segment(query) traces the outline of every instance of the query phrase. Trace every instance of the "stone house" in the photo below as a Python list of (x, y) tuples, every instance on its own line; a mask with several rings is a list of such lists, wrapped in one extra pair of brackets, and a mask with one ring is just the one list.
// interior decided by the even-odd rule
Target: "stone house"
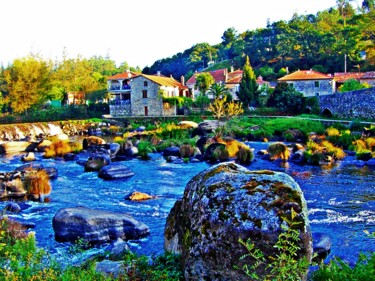
[(176, 80), (172, 77), (161, 76), (158, 72), (158, 75), (147, 75), (139, 73), (134, 73), (129, 71), (108, 78), (108, 88), (110, 96), (110, 115), (115, 116), (168, 116), (177, 115), (178, 109), (177, 102), (166, 101), (168, 98), (179, 97), (185, 97), (189, 96), (188, 88)]
[(285, 82), (291, 85), (298, 91), (302, 93), (306, 97), (311, 97), (315, 96), (326, 95), (334, 93), (335, 86), (335, 82), (332, 76), (325, 74), (312, 70), (298, 70), (277, 80), (281, 82)]

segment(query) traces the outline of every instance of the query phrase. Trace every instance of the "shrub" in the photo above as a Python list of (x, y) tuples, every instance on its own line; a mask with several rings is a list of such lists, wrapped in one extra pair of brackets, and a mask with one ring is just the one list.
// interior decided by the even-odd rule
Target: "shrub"
[(321, 264), (317, 270), (312, 273), (312, 280), (315, 281), (327, 281), (325, 280), (336, 281), (350, 280), (361, 281), (375, 281), (375, 252), (368, 254), (361, 253), (358, 258), (356, 264), (352, 267), (343, 261), (339, 258), (336, 258), (330, 261), (329, 264)]
[(152, 144), (148, 141), (140, 141), (138, 145), (138, 154), (142, 160), (149, 160), (150, 158), (150, 156), (148, 154), (153, 152), (153, 148)]
[(3, 215), (0, 219), (0, 252), (1, 254), (1, 249), (7, 245), (14, 245), (17, 240), (22, 239), (27, 237), (27, 235), (23, 226), (19, 223)]
[(286, 161), (289, 159), (290, 153), (290, 152), (287, 146), (283, 143), (277, 142), (279, 143), (274, 143), (270, 145), (269, 145), (268, 149), (271, 159), (276, 160), (276, 159), (280, 159), (284, 161)]
[(339, 130), (333, 127), (330, 127), (326, 129), (326, 134), (329, 136), (339, 136), (340, 134)]
[(194, 156), (195, 151), (193, 147), (189, 144), (183, 144), (180, 148), (179, 152), (181, 157), (184, 158), (188, 158)]
[(42, 195), (46, 195), (50, 194), (51, 190), (51, 187), (48, 174), (45, 170), (37, 170), (33, 169), (28, 171), (25, 177), (25, 187), (29, 195), (39, 196)]
[(254, 157), (253, 153), (250, 148), (242, 147), (240, 147), (239, 151), (238, 151), (236, 156), (237, 158), (237, 162), (241, 164), (246, 165), (250, 164)]
[(222, 161), (227, 161), (229, 159), (229, 155), (228, 151), (227, 151), (225, 146), (220, 146), (216, 147), (212, 154), (212, 160), (213, 162), (217, 161), (224, 162)]
[(374, 152), (375, 150), (375, 138), (373, 137), (369, 137), (371, 138), (367, 138), (365, 142), (366, 142), (366, 145), (370, 151)]
[(334, 157), (334, 158), (339, 160), (344, 158), (346, 155), (344, 151), (340, 148), (333, 145), (333, 144), (326, 140), (324, 140), (323, 142), (322, 140), (321, 146), (325, 148), (325, 153), (329, 155)]
[(301, 239), (299, 235), (298, 226), (301, 222), (296, 217), (297, 215), (292, 207), (291, 212), (291, 219), (283, 218), (286, 223), (281, 225), (283, 232), (279, 233), (278, 240), (274, 246), (275, 250), (275, 256), (265, 257), (262, 251), (256, 248), (254, 243), (249, 240), (245, 241), (239, 240), (240, 244), (246, 247), (247, 253), (239, 259), (252, 258), (253, 262), (250, 264), (245, 264), (242, 269), (244, 270), (247, 276), (251, 278), (250, 280), (257, 280), (261, 277), (257, 275), (260, 273), (266, 278), (263, 280), (283, 280), (296, 281), (305, 280), (304, 277), (307, 273), (309, 263), (306, 257), (300, 258), (299, 253), (301, 250), (299, 243)]
[(45, 149), (44, 157), (47, 158), (57, 157), (61, 157), (66, 154), (72, 152), (72, 150), (68, 142), (60, 140), (53, 141), (52, 144), (48, 147)]

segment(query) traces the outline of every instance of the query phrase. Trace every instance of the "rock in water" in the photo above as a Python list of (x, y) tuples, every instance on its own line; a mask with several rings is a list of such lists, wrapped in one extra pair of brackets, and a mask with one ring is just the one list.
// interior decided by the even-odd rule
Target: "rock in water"
[[(284, 222), (282, 216), (290, 217), (292, 207), (297, 214), (296, 219), (301, 222), (298, 228), (300, 233), (299, 254), (300, 259), (304, 256), (311, 261), (312, 249), (312, 242), (305, 199), (299, 186), (290, 176), (284, 173), (265, 170), (261, 171), (251, 171), (230, 161), (211, 167), (195, 176), (187, 185), (182, 199), (176, 202), (167, 219), (165, 230), (165, 250), (181, 254), (185, 280), (249, 280), (242, 269), (234, 269), (234, 264), (242, 268), (244, 264), (251, 265), (255, 261), (250, 257), (241, 260), (240, 257), (248, 253), (245, 247), (239, 243), (239, 238), (246, 242), (249, 238), (257, 250), (261, 250), (266, 258), (271, 256), (275, 257), (276, 252), (275, 245), (282, 230), (281, 226)], [(265, 276), (264, 266), (256, 271), (262, 281)]]
[(71, 242), (76, 242), (80, 237), (91, 244), (97, 244), (109, 242), (116, 240), (120, 238), (124, 240), (134, 239), (138, 239), (149, 235), (149, 228), (143, 223), (136, 220), (130, 215), (122, 213), (115, 213), (99, 210), (91, 209), (83, 207), (78, 207), (74, 208), (64, 208), (59, 210), (55, 215), (52, 222), (56, 240), (60, 242), (70, 241)]

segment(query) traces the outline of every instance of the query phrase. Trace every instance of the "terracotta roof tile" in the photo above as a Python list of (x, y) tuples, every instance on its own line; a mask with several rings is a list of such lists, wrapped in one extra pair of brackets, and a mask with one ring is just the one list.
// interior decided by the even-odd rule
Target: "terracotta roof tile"
[(141, 73), (134, 72), (130, 71), (126, 71), (128, 72), (124, 72), (122, 73), (116, 74), (107, 78), (107, 80), (111, 80), (124, 79), (128, 79), (136, 77), (140, 75)]
[(148, 75), (142, 74), (140, 75), (162, 86), (177, 87), (181, 89), (187, 89), (187, 87), (183, 85), (172, 77), (168, 77), (155, 75)]
[(328, 79), (332, 79), (334, 78), (329, 75), (325, 74), (312, 70), (299, 70), (294, 72), (279, 79), (277, 80), (280, 81), (286, 81), (305, 80), (319, 80)]
[(205, 72), (195, 73), (194, 74), (186, 83), (187, 84), (195, 84), (196, 80), (196, 76), (203, 73), (207, 73), (211, 74), (211, 75), (214, 79), (215, 83), (225, 82), (226, 80), (226, 75), (225, 75), (227, 70), (225, 69), (221, 69), (217, 70)]

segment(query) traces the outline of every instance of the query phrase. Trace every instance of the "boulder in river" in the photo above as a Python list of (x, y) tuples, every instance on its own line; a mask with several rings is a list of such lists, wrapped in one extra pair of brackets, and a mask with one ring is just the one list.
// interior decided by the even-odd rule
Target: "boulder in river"
[(98, 177), (107, 180), (123, 179), (127, 178), (132, 177), (135, 173), (132, 171), (126, 166), (122, 164), (116, 163), (112, 163), (112, 164), (105, 166), (101, 168), (98, 174)]
[(110, 242), (120, 238), (124, 240), (135, 239), (139, 239), (148, 235), (149, 235), (149, 227), (143, 223), (138, 221), (128, 214), (110, 212), (82, 207), (76, 207), (74, 208), (63, 208), (58, 211), (53, 218), (52, 223), (55, 234), (55, 239), (60, 242), (67, 242), (65, 241), (76, 242), (80, 237), (91, 244), (98, 244)]
[[(300, 247), (297, 259), (305, 257), (310, 261), (312, 254), (312, 241), (308, 218), (306, 202), (299, 186), (290, 176), (284, 173), (266, 170), (252, 171), (232, 162), (228, 162), (213, 166), (193, 177), (187, 185), (184, 192), (183, 198), (177, 201), (168, 216), (164, 232), (165, 250), (180, 254), (185, 278), (187, 280), (249, 280), (244, 271), (233, 268), (235, 264), (241, 269), (245, 264), (249, 265), (254, 263), (254, 259), (248, 256), (240, 258), (248, 253), (245, 247), (239, 243), (239, 238), (246, 242), (249, 238), (255, 249), (259, 249), (267, 260), (266, 264), (270, 262), (269, 257), (276, 257), (277, 251), (275, 246), (279, 236), (283, 231), (282, 226), (286, 224), (283, 217), (291, 218), (291, 213), (297, 215), (293, 218), (299, 222), (298, 231), (300, 238), (296, 246)], [(269, 270), (262, 264), (256, 271), (262, 280)]]

